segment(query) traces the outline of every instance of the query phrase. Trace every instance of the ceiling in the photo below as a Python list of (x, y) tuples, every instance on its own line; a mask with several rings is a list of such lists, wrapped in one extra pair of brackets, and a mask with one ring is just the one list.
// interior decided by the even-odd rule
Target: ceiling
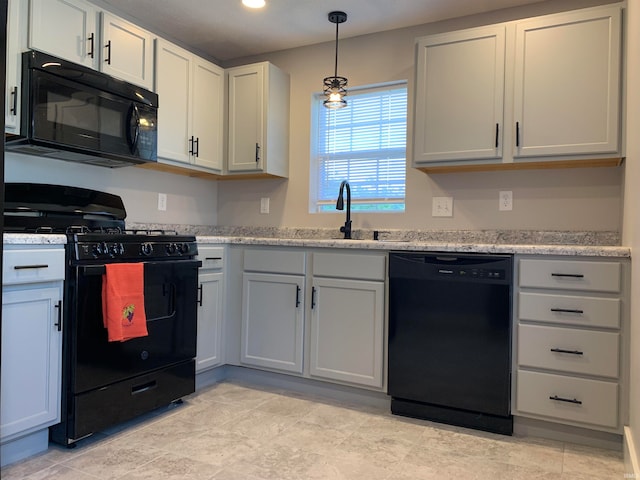
[(330, 11), (339, 10), (346, 12), (348, 16), (347, 22), (340, 25), (339, 32), (340, 38), (344, 38), (421, 24), (537, 2), (542, 0), (267, 0), (267, 6), (261, 10), (252, 10), (243, 6), (240, 0), (93, 0), (115, 13), (133, 20), (140, 25), (154, 32), (165, 36), (222, 62), (233, 59), (328, 41), (335, 39), (335, 25), (328, 22), (327, 16)]

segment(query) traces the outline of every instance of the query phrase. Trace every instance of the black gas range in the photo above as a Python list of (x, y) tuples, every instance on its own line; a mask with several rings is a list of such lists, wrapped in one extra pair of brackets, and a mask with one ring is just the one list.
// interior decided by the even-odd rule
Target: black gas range
[[(46, 184), (10, 183), (5, 185), (5, 231), (15, 233), (66, 234), (66, 261), (63, 316), (62, 422), (50, 429), (52, 441), (71, 446), (81, 438), (175, 401), (195, 390), (196, 321), (198, 260), (195, 237), (170, 231), (125, 229), (126, 212), (121, 197), (84, 188)], [(143, 263), (144, 305), (148, 335), (123, 341), (109, 341), (103, 320), (103, 285), (108, 263)]]

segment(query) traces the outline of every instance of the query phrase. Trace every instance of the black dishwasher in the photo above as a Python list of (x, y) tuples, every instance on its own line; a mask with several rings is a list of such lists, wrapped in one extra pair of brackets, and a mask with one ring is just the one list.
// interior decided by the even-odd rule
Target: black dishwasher
[(389, 257), (389, 333), (388, 356), (388, 392), (391, 397), (391, 413), (510, 435), (513, 431), (513, 419), (510, 412), (512, 276), (512, 255), (458, 254), (432, 252), (390, 252)]

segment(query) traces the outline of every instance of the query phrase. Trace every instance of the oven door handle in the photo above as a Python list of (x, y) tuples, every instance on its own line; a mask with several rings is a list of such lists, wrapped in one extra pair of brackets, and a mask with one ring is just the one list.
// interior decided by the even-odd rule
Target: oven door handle
[(106, 265), (87, 265), (79, 267), (82, 275), (87, 276), (97, 276), (106, 274)]

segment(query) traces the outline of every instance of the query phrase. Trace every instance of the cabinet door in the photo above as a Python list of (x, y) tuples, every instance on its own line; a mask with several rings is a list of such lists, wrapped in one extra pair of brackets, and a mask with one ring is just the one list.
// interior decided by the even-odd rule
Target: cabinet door
[(229, 117), (228, 168), (229, 172), (240, 171), (262, 170), (262, 152), (266, 150), (263, 137), (265, 100), (264, 96), (265, 66), (260, 64), (235, 68), (228, 70), (229, 90)]
[(55, 424), (60, 420), (61, 356), (62, 334), (58, 327), (61, 293), (61, 286), (56, 287), (49, 286), (32, 288), (7, 288), (3, 290), (2, 315), (2, 331), (0, 407), (0, 435), (2, 439)]
[(97, 30), (98, 20), (98, 12), (96, 8), (83, 0), (31, 0), (29, 36), (29, 47), (97, 70), (99, 63), (99, 34)]
[(311, 328), (310, 365), (310, 373), (314, 376), (337, 380), (374, 387), (382, 387), (383, 375), (384, 283), (326, 278), (314, 278), (313, 282)]
[(212, 63), (199, 59), (194, 61), (193, 72), (193, 97), (191, 101), (193, 121), (193, 135), (196, 140), (194, 163), (200, 166), (217, 170), (221, 170), (222, 166), (223, 146), (224, 78), (224, 70)]
[(102, 12), (102, 55), (101, 70), (117, 78), (153, 90), (153, 37), (149, 32), (106, 12)]
[(190, 162), (190, 144), (191, 118), (189, 106), (192, 84), (191, 79), (192, 69), (191, 62), (192, 57), (191, 53), (159, 38), (157, 44), (156, 73), (156, 91), (161, 99), (158, 111), (158, 157), (186, 163)]
[(28, 6), (27, 2), (20, 0), (9, 0), (8, 5), (7, 22), (6, 79), (5, 102), (5, 132), (16, 134), (20, 134), (20, 112), (21, 104), (20, 100), (21, 90), (21, 53), (27, 49), (26, 40)]
[(419, 41), (417, 48), (417, 69), (414, 138), (414, 159), (416, 163), (453, 160), (502, 158), (502, 139), (504, 86), (505, 26), (494, 26), (461, 32), (426, 37)]
[(291, 275), (243, 273), (243, 298), (241, 360), (245, 364), (282, 370), (290, 372), (302, 373), (303, 343), (303, 305), (304, 277)]
[(223, 363), (221, 352), (222, 307), (223, 305), (223, 273), (220, 272), (216, 273), (205, 273), (199, 275), (199, 281), (200, 285), (197, 332), (197, 343), (196, 372), (198, 372)]
[(514, 94), (515, 102), (516, 139), (515, 156), (528, 156), (611, 153), (619, 151), (619, 132), (621, 20), (620, 8), (599, 9), (600, 14), (590, 12), (574, 13), (522, 22), (516, 25), (516, 49)]

